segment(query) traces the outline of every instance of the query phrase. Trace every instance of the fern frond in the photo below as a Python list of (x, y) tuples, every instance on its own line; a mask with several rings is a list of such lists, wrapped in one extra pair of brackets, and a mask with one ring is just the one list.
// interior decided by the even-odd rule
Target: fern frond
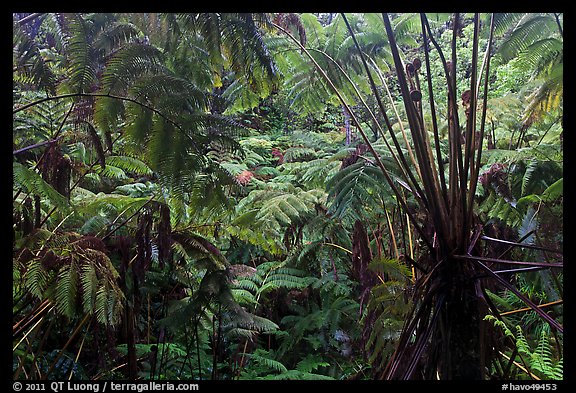
[(386, 281), (391, 280), (398, 282), (406, 281), (411, 277), (412, 273), (409, 267), (404, 263), (396, 259), (385, 257), (379, 258), (373, 258), (368, 265), (369, 269), (377, 274)]
[(334, 380), (335, 378), (325, 375), (305, 372), (298, 370), (289, 370), (280, 374), (272, 376), (271, 379), (276, 380)]
[(18, 23), (14, 22), (13, 27), (14, 58), (15, 62), (14, 67), (16, 71), (15, 80), (19, 75), (23, 75), (29, 82), (36, 84), (40, 90), (45, 90), (52, 94), (55, 94), (57, 78), (41, 54), (40, 48), (21, 28)]
[(552, 202), (558, 200), (563, 194), (563, 178), (561, 178), (546, 188), (542, 194), (542, 200), (546, 202)]
[(502, 34), (513, 27), (514, 24), (518, 22), (521, 18), (525, 16), (523, 13), (494, 13), (494, 30), (496, 34)]
[(525, 195), (526, 191), (528, 187), (527, 187), (530, 182), (532, 175), (537, 168), (538, 166), (538, 161), (536, 160), (531, 160), (528, 164), (522, 178), (521, 195)]
[(536, 70), (541, 69), (543, 64), (549, 64), (563, 52), (563, 43), (559, 40), (555, 38), (544, 38), (529, 45), (518, 54), (518, 64), (522, 64), (521, 67), (528, 67)]
[(267, 351), (261, 349), (257, 349), (257, 350), (249, 355), (250, 360), (261, 366), (263, 366), (273, 371), (283, 373), (289, 370), (282, 363), (265, 355), (268, 355)]
[(95, 49), (105, 54), (111, 53), (114, 50), (123, 44), (130, 41), (138, 36), (139, 32), (134, 24), (122, 22), (115, 22), (113, 25), (103, 30), (96, 38), (93, 45)]
[(330, 363), (323, 360), (320, 356), (313, 354), (309, 354), (297, 363), (296, 368), (299, 371), (307, 373), (311, 373), (321, 367), (329, 367)]
[(68, 70), (69, 78), (66, 82), (69, 89), (74, 92), (83, 93), (92, 91), (97, 82), (96, 71), (94, 61), (94, 54), (91, 45), (91, 34), (89, 21), (84, 20), (80, 14), (65, 14), (67, 32), (66, 30), (68, 58)]
[(226, 258), (214, 244), (204, 237), (191, 231), (177, 230), (172, 232), (171, 237), (173, 240), (181, 245), (186, 256), (199, 255), (209, 262), (208, 268), (212, 271), (222, 271), (228, 268), (230, 265)]
[(147, 164), (140, 160), (136, 158), (128, 156), (120, 156), (117, 155), (113, 156), (106, 156), (106, 164), (122, 170), (129, 173), (137, 175), (151, 175), (152, 171)]
[(553, 17), (549, 15), (535, 15), (526, 20), (514, 29), (510, 35), (502, 44), (498, 50), (498, 53), (504, 63), (515, 57), (519, 52), (524, 50), (533, 43), (541, 39), (549, 37), (556, 27), (556, 23)]
[(102, 76), (102, 83), (101, 92), (105, 94), (113, 94), (120, 95), (125, 94), (130, 86), (142, 76), (149, 74), (161, 74), (165, 72), (165, 68), (162, 64), (163, 54), (153, 46), (136, 43), (130, 43), (118, 50), (110, 59)]
[(82, 272), (80, 282), (81, 280), (82, 296), (82, 302), (83, 308), (85, 313), (89, 313), (94, 310), (98, 285), (98, 278), (96, 272), (95, 266), (92, 264), (86, 264), (81, 267)]
[(70, 259), (70, 264), (63, 266), (59, 272), (55, 290), (55, 307), (59, 312), (70, 319), (74, 318), (76, 313), (77, 301), (76, 297), (78, 285), (78, 274), (77, 270), (78, 266), (73, 258)]
[(46, 199), (48, 201), (53, 205), (64, 211), (71, 209), (69, 203), (66, 197), (57, 191), (41, 177), (39, 173), (15, 161), (13, 163), (13, 173), (14, 185), (21, 187), (28, 192)]
[(44, 268), (40, 258), (34, 258), (29, 262), (27, 266), (27, 270), (24, 276), (24, 285), (27, 290), (33, 295), (41, 300), (49, 282), (50, 275)]

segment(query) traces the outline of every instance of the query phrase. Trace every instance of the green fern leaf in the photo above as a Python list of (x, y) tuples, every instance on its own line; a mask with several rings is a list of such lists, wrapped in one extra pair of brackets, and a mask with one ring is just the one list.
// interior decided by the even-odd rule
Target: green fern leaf
[(50, 275), (48, 273), (44, 268), (42, 264), (41, 259), (35, 258), (28, 263), (27, 270), (24, 276), (24, 285), (27, 290), (33, 295), (40, 299), (42, 299), (49, 280)]
[(81, 269), (82, 274), (81, 274), (82, 302), (83, 308), (85, 313), (90, 313), (94, 310), (96, 298), (97, 289), (98, 285), (98, 279), (94, 265), (89, 263), (82, 266)]
[(13, 174), (14, 184), (20, 186), (28, 192), (45, 198), (52, 204), (62, 210), (65, 211), (69, 210), (69, 204), (67, 198), (58, 192), (40, 176), (40, 174), (15, 161), (13, 163)]
[(106, 156), (106, 164), (121, 169), (126, 172), (131, 173), (138, 175), (152, 175), (152, 170), (144, 162), (136, 158), (127, 156)]
[(76, 299), (78, 280), (77, 264), (75, 263), (73, 258), (71, 258), (70, 264), (62, 267), (58, 275), (55, 291), (55, 307), (59, 312), (70, 319), (74, 318), (76, 314), (77, 298)]

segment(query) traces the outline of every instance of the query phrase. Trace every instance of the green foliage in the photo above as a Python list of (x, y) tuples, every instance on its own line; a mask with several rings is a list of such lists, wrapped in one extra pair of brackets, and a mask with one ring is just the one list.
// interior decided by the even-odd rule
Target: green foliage
[(332, 380), (333, 378), (322, 374), (312, 373), (316, 368), (329, 365), (329, 363), (319, 360), (316, 356), (310, 355), (299, 363), (295, 369), (287, 369), (285, 365), (278, 361), (273, 359), (274, 353), (260, 348), (249, 354), (248, 368), (242, 372), (239, 379), (262, 380)]
[[(116, 326), (120, 323), (124, 301), (124, 295), (117, 283), (118, 273), (102, 248), (102, 244), (99, 239), (88, 237), (82, 237), (74, 233), (64, 233), (51, 236), (32, 259), (20, 261), (25, 270), (21, 277), (24, 283), (24, 288), (40, 300), (50, 300), (54, 305), (57, 312), (71, 320), (77, 317), (80, 311), (86, 314), (94, 314), (98, 322), (105, 325)], [(22, 258), (27, 253), (21, 253)]]
[(323, 193), (319, 190), (306, 191), (289, 185), (286, 190), (275, 190), (273, 186), (263, 190), (254, 190), (237, 204), (236, 209), (237, 214), (233, 221), (234, 226), (228, 228), (230, 234), (240, 239), (260, 246), (274, 254), (287, 250), (282, 242), (282, 238), (287, 227), (294, 225), (299, 225), (309, 218), (314, 211), (315, 204), (321, 203)]
[(45, 90), (54, 94), (56, 83), (56, 76), (50, 67), (46, 58), (42, 54), (42, 48), (32, 39), (25, 32), (18, 23), (13, 22), (13, 37), (14, 47), (13, 54), (14, 72), (15, 70), (14, 78), (16, 83), (28, 84), (29, 83), (37, 85), (38, 90)]
[(370, 290), (370, 297), (366, 305), (365, 326), (370, 326), (365, 344), (369, 362), (375, 370), (381, 369), (387, 362), (395, 348), (404, 324), (405, 318), (410, 308), (411, 301), (409, 300), (405, 291), (406, 284), (412, 273), (407, 266), (398, 260), (385, 258), (371, 260), (369, 267), (381, 281)]
[[(421, 299), (438, 299), (425, 290), (443, 291), (444, 281), (435, 281), (446, 260), (435, 260), (440, 233), (432, 226), (430, 190), (412, 166), (394, 158), (386, 143), (393, 143), (375, 99), (381, 94), (384, 110), (392, 109), (382, 86), (385, 81), (395, 103), (401, 103), (389, 40), (381, 13), (346, 13), (355, 41), (340, 14), (168, 13), (115, 14), (111, 13), (44, 14), (14, 14), (13, 33), (13, 262), (14, 378), (42, 378), (327, 380), (381, 377), (392, 357), (426, 343), (428, 353), (411, 365), (434, 363), (434, 373), (441, 369), (437, 341), (425, 339), (429, 320), (423, 318), (402, 347), (398, 346), (410, 315), (427, 315)], [(476, 241), (469, 254), (518, 260), (562, 262), (563, 231), (562, 14), (504, 14), (495, 14), (496, 39), (490, 71), (486, 131), (480, 171), (481, 182), (471, 202), (473, 223), (535, 248), (515, 247), (507, 255), (482, 237), (463, 235)], [(538, 378), (563, 378), (562, 337), (509, 290), (488, 294), (505, 318), (486, 317), (512, 341), (489, 343), (490, 356), (498, 351), (515, 358), (502, 364), (521, 365)], [(413, 88), (422, 91), (422, 129), (432, 142), (433, 132), (421, 46), (421, 15), (416, 13), (389, 14), (403, 63), (419, 56), (423, 67)], [(553, 301), (549, 314), (562, 321), (562, 272), (549, 269), (518, 273), (509, 281), (537, 305)], [(448, 177), (453, 158), (447, 135), (446, 78), (436, 49), (430, 55), (441, 151)], [(459, 95), (470, 86), (473, 33), (472, 14), (461, 14), (462, 29), (457, 34), (457, 103), (461, 123), (466, 122)], [(449, 58), (454, 24), (448, 14), (426, 13), (432, 34)], [(413, 152), (419, 136), (411, 134), (404, 109), (398, 106), (400, 119), (389, 117), (404, 158), (409, 154), (399, 127), (404, 124)], [(479, 52), (486, 50), (490, 15), (481, 14)], [(355, 122), (346, 134), (352, 114), (371, 136), (363, 141)], [(375, 85), (372, 91), (359, 51), (367, 58)], [(278, 27), (291, 31), (306, 50), (295, 45)], [(504, 370), (490, 362), (490, 377), (499, 378)], [(420, 187), (427, 192), (426, 203), (414, 204)], [(511, 377), (523, 379), (530, 376), (514, 365)], [(419, 187), (405, 179), (407, 170), (414, 172)], [(316, 62), (339, 93), (339, 97), (311, 60)], [(360, 98), (367, 102), (376, 117), (370, 117)], [(379, 159), (391, 178), (386, 177), (375, 158)], [(430, 250), (420, 236), (432, 238)], [(438, 188), (440, 204), (448, 195)], [(388, 180), (402, 191), (395, 194)], [(353, 113), (344, 113), (343, 101)]]
[(21, 187), (28, 193), (41, 197), (45, 201), (56, 207), (65, 211), (69, 209), (69, 204), (67, 198), (54, 189), (54, 187), (47, 183), (38, 172), (17, 162), (13, 162), (13, 172), (14, 186)]
[(552, 344), (552, 340), (547, 332), (543, 330), (533, 340), (528, 338), (520, 325), (516, 325), (514, 331), (506, 326), (506, 324), (491, 315), (487, 315), (485, 319), (491, 322), (497, 327), (501, 328), (508, 337), (512, 338), (518, 351), (519, 355), (530, 373), (534, 374), (541, 379), (552, 380), (563, 380), (563, 357), (559, 357), (557, 350)]

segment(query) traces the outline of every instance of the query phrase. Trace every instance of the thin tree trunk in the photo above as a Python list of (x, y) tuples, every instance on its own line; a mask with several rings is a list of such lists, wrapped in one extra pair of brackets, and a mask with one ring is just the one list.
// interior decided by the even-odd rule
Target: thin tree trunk
[(344, 125), (345, 129), (346, 139), (345, 145), (347, 146), (351, 144), (351, 136), (350, 119), (350, 115), (345, 107), (342, 107), (343, 114), (344, 118)]

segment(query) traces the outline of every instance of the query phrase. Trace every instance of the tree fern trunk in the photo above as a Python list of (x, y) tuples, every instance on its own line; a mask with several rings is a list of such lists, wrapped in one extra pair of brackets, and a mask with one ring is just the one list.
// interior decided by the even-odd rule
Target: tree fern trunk
[(135, 380), (137, 377), (137, 364), (136, 349), (134, 331), (134, 316), (133, 307), (129, 304), (127, 304), (125, 310), (126, 310), (125, 315), (126, 320), (125, 321), (126, 336), (127, 348), (127, 356), (128, 378), (131, 380)]
[(440, 380), (480, 380), (482, 376), (480, 320), (479, 307), (479, 299), (475, 292), (472, 275), (473, 272), (459, 261), (450, 260), (443, 276), (447, 283), (445, 294), (445, 301), (441, 311), (440, 328), (442, 339), (438, 369)]

